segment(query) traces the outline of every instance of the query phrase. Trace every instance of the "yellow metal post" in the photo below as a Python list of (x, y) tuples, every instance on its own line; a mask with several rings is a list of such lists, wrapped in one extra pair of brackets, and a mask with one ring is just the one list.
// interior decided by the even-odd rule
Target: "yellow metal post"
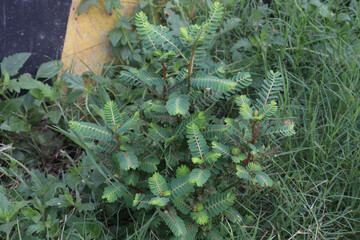
[[(100, 0), (98, 9), (92, 6), (85, 12), (78, 16), (78, 7), (81, 1), (82, 0), (73, 0), (70, 11), (67, 27), (66, 34), (61, 60), (64, 64), (64, 71), (71, 69), (74, 73), (79, 74), (91, 70), (96, 73), (100, 72), (102, 68), (102, 64), (112, 60), (112, 56), (111, 47), (107, 37), (110, 30), (114, 28), (117, 22), (117, 17), (114, 12), (110, 15), (106, 13), (104, 0)], [(120, 11), (122, 15), (127, 14), (127, 16), (131, 16), (138, 0), (129, 0), (125, 3), (122, 3), (124, 9)]]

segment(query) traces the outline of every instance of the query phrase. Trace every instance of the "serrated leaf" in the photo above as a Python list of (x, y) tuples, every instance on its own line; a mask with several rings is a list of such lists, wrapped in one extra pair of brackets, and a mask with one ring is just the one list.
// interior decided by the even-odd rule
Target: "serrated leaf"
[(67, 83), (69, 84), (69, 88), (77, 90), (86, 90), (86, 89), (83, 84), (83, 80), (79, 75), (75, 75), (75, 76), (69, 73), (64, 73), (61, 75), (61, 79), (62, 79)]
[(205, 157), (205, 161), (208, 163), (212, 164), (217, 161), (217, 159), (221, 157), (221, 153), (215, 152), (209, 152)]
[(232, 80), (237, 83), (236, 88), (235, 86), (236, 91), (240, 92), (241, 90), (251, 85), (252, 83), (251, 75), (249, 73), (245, 72), (245, 73), (240, 72), (235, 76), (234, 76)]
[(283, 80), (280, 72), (275, 72), (271, 71), (269, 71), (267, 75), (267, 79), (265, 79), (261, 89), (258, 93), (258, 99), (256, 99), (257, 105), (256, 105), (258, 109), (261, 109), (261, 107), (267, 105), (268, 102), (277, 100), (278, 94), (282, 89), (282, 82)]
[(113, 137), (112, 133), (107, 130), (106, 128), (92, 123), (84, 122), (70, 121), (70, 128), (75, 131), (79, 133), (82, 137), (89, 139), (97, 139), (106, 142), (110, 142), (113, 138)]
[(5, 232), (6, 234), (10, 234), (14, 225), (16, 225), (18, 221), (16, 220), (14, 221), (13, 221), (3, 224), (0, 225), (0, 232)]
[(196, 224), (190, 224), (190, 225), (186, 227), (187, 233), (179, 237), (177, 237), (173, 240), (192, 240), (196, 239), (196, 235), (198, 231), (198, 225)]
[(78, 11), (78, 15), (80, 15), (84, 12), (87, 11), (93, 4), (96, 7), (98, 7), (98, 0), (82, 0), (80, 4), (79, 3)]
[(118, 45), (117, 44), (120, 40), (123, 34), (121, 30), (122, 29), (115, 28), (113, 29), (109, 32), (109, 39), (112, 45), (114, 46)]
[(285, 137), (291, 136), (295, 134), (294, 125), (295, 124), (289, 124), (291, 125), (286, 125), (278, 127), (274, 127), (274, 126), (268, 128), (264, 134), (262, 134), (263, 136), (270, 135), (281, 135)]
[(137, 193), (135, 196), (134, 201), (133, 199), (133, 204), (132, 206), (137, 208), (137, 210), (144, 208), (145, 208), (145, 209), (149, 207), (148, 201), (149, 203), (149, 198), (144, 194)]
[(60, 61), (54, 60), (56, 61), (52, 61), (45, 63), (41, 64), (38, 69), (36, 75), (36, 79), (43, 78), (49, 79), (57, 75), (60, 71), (64, 64)]
[(168, 52), (172, 50), (178, 54), (182, 56), (187, 63), (189, 62), (178, 46), (178, 41), (171, 36), (167, 27), (161, 26), (155, 26), (149, 23), (147, 17), (145, 13), (141, 11), (136, 14), (135, 19), (135, 23), (137, 32), (142, 40), (142, 43), (145, 48), (150, 51), (155, 51), (160, 47), (167, 50)]
[(9, 75), (10, 77), (15, 75), (19, 73), (18, 72), (23, 65), (31, 55), (31, 53), (27, 53), (25, 52), (23, 53), (19, 53), (6, 57), (4, 57), (1, 63), (1, 71), (2, 73), (6, 71)]
[(22, 214), (30, 220), (31, 220), (36, 223), (36, 222), (40, 221), (41, 217), (40, 213), (34, 209), (33, 209), (29, 207), (25, 207), (27, 208), (22, 208), (21, 210)]
[(209, 238), (207, 239), (212, 240), (223, 240), (222, 234), (217, 230), (216, 229), (212, 229), (208, 234)]
[(171, 137), (171, 134), (169, 130), (165, 128), (161, 127), (154, 123), (150, 123), (149, 133), (156, 141), (163, 142), (167, 140), (167, 139)]
[(188, 118), (184, 119), (177, 127), (175, 130), (175, 135), (182, 135), (182, 134), (187, 128), (187, 126), (191, 125), (194, 123), (198, 126), (200, 127), (205, 125), (206, 124), (206, 120), (203, 112), (199, 112), (198, 114), (194, 114)]
[(133, 170), (132, 170), (128, 172), (127, 176), (123, 178), (124, 181), (126, 185), (129, 185), (136, 186), (137, 182), (138, 184), (139, 179), (139, 175), (137, 171)]

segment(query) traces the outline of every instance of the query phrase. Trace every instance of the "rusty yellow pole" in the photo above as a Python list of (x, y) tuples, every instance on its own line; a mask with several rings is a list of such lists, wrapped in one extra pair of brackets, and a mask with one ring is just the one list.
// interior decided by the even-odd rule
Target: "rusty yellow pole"
[[(114, 12), (110, 15), (106, 13), (104, 0), (100, 0), (98, 9), (92, 6), (85, 12), (78, 16), (78, 7), (81, 1), (82, 0), (73, 0), (70, 11), (68, 21), (64, 45), (63, 48), (61, 60), (64, 64), (64, 71), (70, 70), (77, 74), (80, 74), (86, 71), (92, 71), (95, 73), (100, 73), (103, 63), (111, 61), (113, 57), (112, 56), (111, 47), (107, 37), (110, 30), (114, 28), (118, 19)], [(119, 12), (123, 15), (131, 16), (138, 0), (129, 0), (122, 4), (125, 8)]]

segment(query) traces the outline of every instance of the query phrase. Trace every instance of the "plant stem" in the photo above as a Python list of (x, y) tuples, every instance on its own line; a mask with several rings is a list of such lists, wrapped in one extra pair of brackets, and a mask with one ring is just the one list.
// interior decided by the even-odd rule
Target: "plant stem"
[(192, 72), (193, 68), (194, 58), (195, 55), (197, 42), (196, 42), (192, 50), (191, 58), (189, 63), (188, 66), (188, 89), (187, 94), (189, 94), (190, 90), (191, 80)]
[(7, 100), (9, 100), (9, 99), (2, 91), (1, 95)]
[(163, 89), (163, 98), (165, 104), (166, 102), (166, 95), (167, 83), (168, 85), (167, 80), (167, 68), (165, 64), (165, 60), (162, 61), (163, 73), (163, 79), (165, 82)]
[(119, 138), (119, 136), (115, 136), (116, 139), (119, 145), (122, 146), (123, 145)]
[(197, 38), (194, 43), (192, 50), (191, 57), (190, 61), (188, 65), (188, 89), (187, 93), (188, 95), (190, 91), (191, 79), (193, 67), (195, 55), (197, 45), (200, 40), (201, 37), (204, 31), (204, 27), (203, 27)]
[[(133, 47), (132, 46), (128, 38), (125, 30), (121, 24), (120, 27), (120, 28), (127, 43), (127, 44), (129, 47), (132, 53), (134, 53)], [(122, 16), (121, 14), (115, 6), (114, 8), (115, 12), (118, 18), (118, 20), (120, 20)]]
[(154, 11), (153, 4), (152, 0), (149, 1), (150, 5), (150, 7), (153, 23), (155, 26), (156, 24), (155, 14)]
[(49, 111), (45, 102), (42, 103), (47, 114), (48, 112), (49, 114)]
[(134, 53), (133, 47), (132, 46), (127, 36), (127, 33), (126, 33), (124, 28), (121, 26), (121, 30), (129, 47), (132, 53)]
[(180, 11), (182, 18), (185, 26), (186, 28), (187, 24), (183, 9), (181, 8), (183, 7), (181, 7), (179, 2), (177, 2), (177, 6), (179, 11)]
[(93, 115), (91, 112), (88, 107), (88, 94), (86, 94), (85, 101), (85, 105), (86, 109), (90, 115), (98, 125), (101, 125)]

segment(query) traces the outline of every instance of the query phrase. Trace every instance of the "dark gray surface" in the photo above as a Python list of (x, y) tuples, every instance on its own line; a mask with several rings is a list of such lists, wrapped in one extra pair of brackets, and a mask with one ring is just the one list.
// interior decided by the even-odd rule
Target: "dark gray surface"
[(69, 12), (70, 12), (71, 0), (0, 0), (0, 63), (4, 57), (21, 52), (30, 52), (32, 55), (24, 66), (20, 71), (21, 73), (28, 72), (34, 75), (39, 65), (44, 62), (56, 59), (60, 59), (65, 36)]

